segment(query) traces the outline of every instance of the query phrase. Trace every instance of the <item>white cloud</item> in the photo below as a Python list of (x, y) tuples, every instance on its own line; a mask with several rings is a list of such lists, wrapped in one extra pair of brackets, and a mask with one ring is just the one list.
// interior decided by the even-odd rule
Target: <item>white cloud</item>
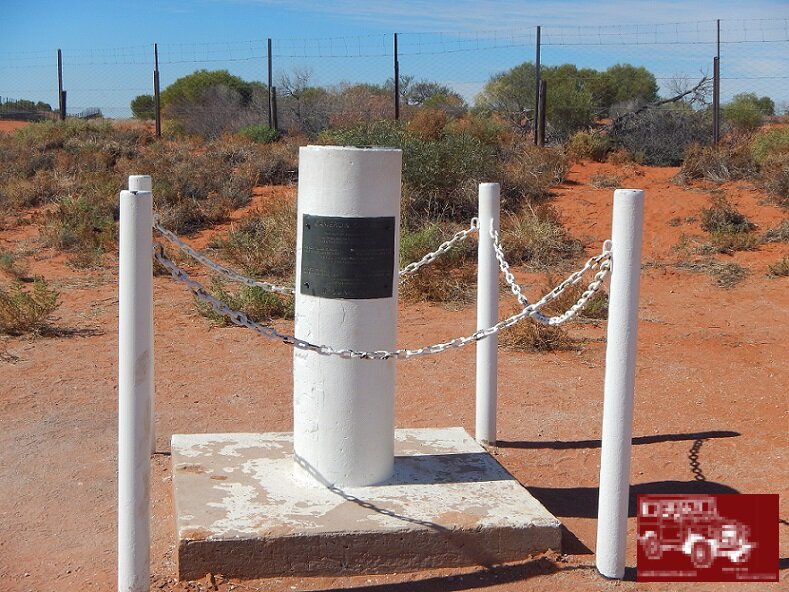
[(275, 6), (292, 10), (331, 15), (358, 23), (407, 31), (474, 31), (537, 26), (594, 26), (666, 23), (723, 19), (772, 19), (789, 17), (789, 9), (783, 0), (755, 0), (744, 5), (742, 1), (723, 0), (679, 1), (628, 1), (590, 2), (586, 0), (556, 0), (549, 2), (506, 0), (400, 0), (396, 2), (389, 0), (334, 0), (328, 3), (309, 0), (228, 0), (238, 2)]

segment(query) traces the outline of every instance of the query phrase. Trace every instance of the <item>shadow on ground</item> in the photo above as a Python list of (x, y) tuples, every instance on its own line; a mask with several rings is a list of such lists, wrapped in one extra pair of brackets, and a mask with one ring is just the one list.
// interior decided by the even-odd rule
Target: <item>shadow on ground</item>
[[(594, 570), (594, 565), (573, 565), (557, 563), (547, 558), (544, 557), (525, 562), (480, 569), (463, 575), (430, 577), (421, 580), (353, 587), (354, 592), (452, 592), (466, 590), (480, 589), (510, 583), (525, 581), (534, 577), (553, 574), (564, 571), (583, 570)], [(343, 590), (336, 588), (331, 588), (321, 591), (326, 592), (330, 590)]]

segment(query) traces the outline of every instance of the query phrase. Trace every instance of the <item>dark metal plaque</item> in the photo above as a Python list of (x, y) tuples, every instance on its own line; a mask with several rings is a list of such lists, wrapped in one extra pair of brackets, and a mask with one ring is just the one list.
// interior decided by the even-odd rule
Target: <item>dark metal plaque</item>
[(303, 219), (302, 242), (301, 277), (300, 293), (330, 299), (364, 299), (389, 298), (393, 296), (395, 217), (352, 218), (319, 216), (304, 214)]

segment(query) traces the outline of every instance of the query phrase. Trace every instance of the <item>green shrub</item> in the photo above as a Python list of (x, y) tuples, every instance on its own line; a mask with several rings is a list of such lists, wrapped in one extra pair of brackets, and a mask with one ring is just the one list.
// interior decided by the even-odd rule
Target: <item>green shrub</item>
[(0, 270), (16, 278), (19, 278), (25, 275), (26, 271), (25, 267), (20, 261), (16, 253), (0, 248)]
[(38, 278), (34, 281), (32, 290), (26, 291), (21, 282), (14, 282), (9, 289), (0, 288), (0, 334), (16, 335), (39, 331), (46, 327), (47, 320), (51, 314), (59, 305), (59, 296), (58, 292), (50, 288), (43, 279)]
[(90, 266), (98, 262), (105, 251), (115, 245), (117, 229), (113, 219), (113, 210), (108, 202), (103, 203), (82, 195), (77, 197), (67, 198), (60, 202), (54, 210), (45, 214), (43, 221), (41, 232), (45, 245), (71, 254), (70, 262), (80, 267)]
[(247, 138), (256, 143), (263, 144), (268, 144), (278, 140), (278, 135), (277, 131), (270, 128), (265, 124), (256, 124), (244, 127), (239, 130), (238, 134)]
[(576, 161), (586, 159), (601, 162), (605, 161), (607, 155), (610, 148), (608, 138), (585, 131), (579, 131), (571, 136), (567, 145), (567, 151), (570, 158)]
[(731, 254), (736, 251), (748, 251), (755, 250), (761, 242), (760, 238), (753, 232), (714, 231), (710, 233), (710, 239), (709, 248), (702, 249), (702, 253), (709, 250), (720, 253)]
[(133, 116), (139, 119), (148, 120), (155, 119), (155, 103), (153, 95), (144, 94), (136, 96), (131, 102), (130, 106)]
[(257, 276), (273, 275), (279, 277), (285, 277), (293, 274), (295, 265), (296, 225), (296, 206), (291, 200), (282, 200), (269, 205), (266, 209), (252, 212), (237, 223), (233, 224), (224, 239), (220, 238), (214, 240), (212, 245), (218, 248), (225, 259), (241, 267), (246, 273)]
[(767, 96), (759, 98), (755, 93), (741, 93), (734, 96), (730, 102), (722, 107), (722, 115), (725, 122), (736, 130), (741, 131), (751, 131), (760, 127), (765, 117), (774, 113), (774, 102)]
[[(216, 298), (224, 303), (232, 310), (242, 312), (251, 320), (258, 323), (267, 323), (277, 318), (292, 319), (294, 315), (294, 301), (292, 297), (286, 297), (271, 293), (257, 287), (241, 286), (236, 293), (226, 289), (223, 283), (214, 277), (211, 284), (211, 291)], [(206, 317), (217, 326), (229, 326), (233, 324), (226, 316), (217, 313), (210, 305), (195, 298), (194, 303), (196, 308), (201, 315)]]
[(368, 125), (324, 132), (320, 138), (320, 143), (353, 146), (385, 146), (403, 149), (403, 194), (402, 215), (406, 226), (416, 227), (430, 220), (443, 219), (458, 221), (468, 219), (477, 212), (476, 184), (489, 180), (495, 169), (492, 148), (484, 145), (475, 137), (464, 134), (446, 133), (436, 140), (425, 139), (411, 133), (402, 125), (396, 122), (379, 121)]
[(757, 164), (762, 165), (767, 158), (774, 155), (789, 153), (789, 128), (781, 127), (773, 127), (759, 133), (754, 139), (751, 147), (752, 155)]

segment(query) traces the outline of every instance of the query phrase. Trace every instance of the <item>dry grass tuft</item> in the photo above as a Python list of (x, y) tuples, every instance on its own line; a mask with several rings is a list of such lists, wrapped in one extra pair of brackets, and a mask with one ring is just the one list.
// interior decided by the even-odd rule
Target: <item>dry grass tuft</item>
[(785, 277), (789, 276), (789, 256), (784, 256), (782, 259), (773, 264), (768, 267), (768, 277), (772, 278)]
[(502, 184), (503, 194), (508, 206), (514, 208), (525, 202), (549, 196), (551, 189), (565, 180), (570, 167), (569, 159), (560, 150), (553, 148), (541, 148), (527, 144), (521, 144), (513, 153), (502, 166), (502, 172), (504, 179)]
[(568, 233), (562, 224), (558, 211), (549, 205), (543, 205), (535, 207), (528, 205), (517, 214), (503, 217), (501, 235), (507, 261), (512, 265), (522, 264), (533, 269), (544, 270), (563, 265), (569, 260), (583, 254), (582, 244)]
[(597, 189), (611, 189), (620, 188), (622, 183), (622, 177), (612, 174), (600, 173), (596, 173), (591, 177), (590, 182), (591, 186)]
[[(466, 240), (415, 273), (407, 276), (400, 287), (400, 295), (406, 302), (439, 302), (448, 307), (459, 307), (473, 301), (476, 281), (476, 266), (472, 264), (477, 243)], [(404, 229), (401, 234), (400, 249), (400, 267), (421, 259), (426, 254), (434, 250), (460, 228), (454, 226), (431, 224), (416, 230)]]
[(701, 273), (705, 273), (712, 278), (713, 282), (719, 287), (726, 289), (731, 289), (747, 277), (747, 270), (736, 262), (722, 262), (711, 259), (694, 262), (682, 262), (675, 265), (681, 269), (686, 269), (693, 272)]
[(525, 319), (515, 325), (503, 331), (500, 335), (499, 341), (502, 347), (511, 351), (538, 353), (543, 353), (555, 351), (578, 351), (581, 347), (581, 342), (572, 338), (561, 326), (549, 326), (540, 324), (528, 319)]
[(274, 276), (279, 278), (294, 275), (295, 262), (296, 230), (297, 219), (296, 204), (290, 200), (278, 200), (259, 210), (254, 211), (232, 226), (225, 238), (218, 238), (212, 241), (212, 246), (218, 248), (223, 258), (243, 269), (246, 273), (257, 276)]
[[(242, 286), (236, 291), (228, 290), (220, 280), (213, 278), (211, 285), (211, 290), (214, 296), (233, 310), (242, 312), (251, 320), (258, 323), (267, 323), (275, 319), (292, 319), (294, 315), (294, 299), (265, 291), (257, 287)], [(210, 320), (213, 325), (222, 327), (234, 325), (226, 316), (216, 313), (210, 305), (195, 299), (194, 304), (198, 312)]]
[(38, 332), (47, 327), (47, 321), (52, 312), (59, 306), (59, 293), (50, 287), (43, 279), (37, 278), (34, 282), (31, 290), (25, 290), (21, 282), (16, 281), (7, 289), (0, 287), (0, 334), (15, 335)]

